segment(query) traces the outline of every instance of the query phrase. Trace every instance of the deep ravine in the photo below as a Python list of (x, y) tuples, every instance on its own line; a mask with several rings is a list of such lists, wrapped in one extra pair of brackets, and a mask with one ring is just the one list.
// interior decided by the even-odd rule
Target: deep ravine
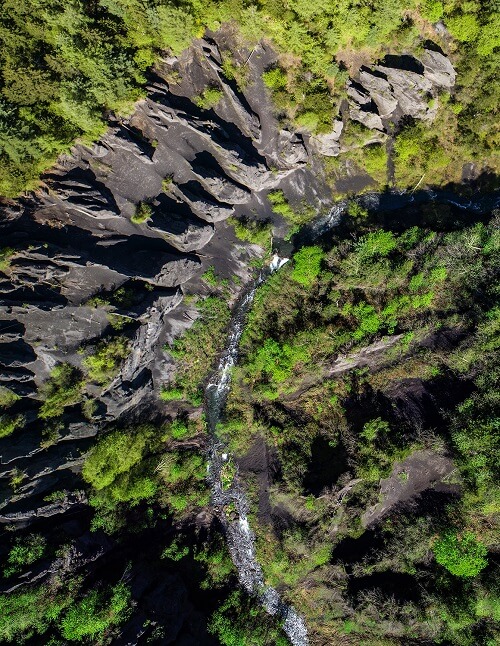
[[(265, 585), (263, 571), (255, 556), (255, 537), (248, 521), (249, 505), (244, 491), (234, 470), (234, 462), (225, 445), (217, 436), (217, 425), (222, 419), (226, 401), (231, 385), (231, 370), (237, 363), (240, 339), (244, 330), (245, 322), (257, 289), (269, 277), (289, 260), (276, 254), (244, 293), (235, 307), (228, 333), (228, 341), (217, 368), (205, 388), (205, 410), (209, 434), (208, 473), (213, 507), (225, 530), (226, 538), (231, 557), (237, 570), (239, 582), (248, 593), (258, 597), (263, 607), (270, 615), (277, 616), (282, 620), (284, 630), (293, 646), (307, 646), (309, 642), (307, 630), (304, 620), (294, 607), (286, 604), (274, 588)], [(357, 199), (363, 207), (373, 210), (393, 211), (409, 205), (433, 202), (452, 205), (461, 210), (480, 212), (499, 205), (499, 195), (494, 193), (485, 197), (479, 195), (467, 200), (446, 191), (421, 191), (417, 193), (397, 192), (392, 191), (384, 195), (367, 194)], [(339, 225), (348, 208), (349, 200), (342, 200), (333, 206), (327, 214), (316, 218), (303, 228), (295, 238), (295, 248), (314, 242), (329, 231)], [(274, 248), (290, 250), (290, 243), (276, 240)]]
[(240, 583), (249, 594), (257, 595), (264, 609), (271, 615), (279, 617), (283, 623), (283, 629), (293, 646), (307, 646), (308, 642), (307, 628), (303, 619), (293, 607), (284, 603), (275, 589), (265, 585), (263, 573), (255, 554), (255, 538), (247, 519), (249, 508), (245, 493), (239, 482), (237, 477), (232, 477), (232, 458), (224, 445), (217, 437), (217, 425), (221, 419), (231, 383), (231, 369), (237, 363), (239, 345), (247, 314), (251, 306), (257, 287), (270, 275), (286, 263), (288, 259), (275, 255), (268, 267), (264, 269), (243, 296), (235, 308), (228, 335), (228, 342), (217, 369), (207, 385), (205, 392), (205, 405), (210, 440), (208, 456), (208, 471), (212, 497), (212, 504), (225, 529), (228, 547), (237, 572)]

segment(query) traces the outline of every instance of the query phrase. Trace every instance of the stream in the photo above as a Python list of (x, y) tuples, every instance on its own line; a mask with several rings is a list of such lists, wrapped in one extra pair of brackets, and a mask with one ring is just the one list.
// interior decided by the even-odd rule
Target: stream
[[(211, 489), (213, 507), (224, 528), (230, 554), (237, 571), (239, 582), (248, 593), (257, 597), (265, 610), (282, 621), (283, 629), (293, 646), (308, 646), (308, 632), (304, 620), (291, 605), (287, 605), (274, 588), (265, 585), (263, 571), (255, 556), (255, 536), (248, 522), (249, 505), (244, 491), (235, 472), (234, 462), (225, 445), (217, 436), (217, 425), (221, 421), (226, 401), (231, 385), (231, 369), (237, 364), (239, 345), (248, 312), (252, 304), (257, 288), (273, 273), (289, 260), (275, 255), (270, 263), (243, 294), (235, 306), (228, 333), (228, 343), (217, 368), (205, 389), (205, 405), (209, 436), (208, 465), (208, 477)], [(467, 200), (445, 191), (420, 191), (416, 193), (394, 192), (382, 194), (365, 194), (356, 200), (365, 208), (392, 211), (411, 205), (433, 202), (452, 205), (458, 209), (479, 213), (491, 210), (500, 204), (499, 193)], [(295, 247), (309, 244), (340, 224), (341, 220), (347, 209), (348, 201), (342, 200), (334, 205), (327, 214), (316, 218), (302, 228), (295, 240)], [(275, 248), (281, 253), (290, 254), (293, 245), (278, 240)]]
[(228, 342), (217, 369), (205, 390), (206, 413), (210, 439), (208, 462), (208, 474), (212, 496), (212, 504), (225, 529), (227, 542), (231, 557), (237, 570), (239, 582), (248, 593), (257, 596), (264, 609), (271, 615), (279, 617), (283, 623), (283, 629), (293, 646), (307, 646), (308, 642), (307, 630), (303, 618), (290, 606), (283, 602), (275, 589), (265, 585), (263, 573), (255, 555), (255, 537), (248, 523), (249, 504), (237, 477), (233, 477), (233, 462), (224, 445), (217, 437), (216, 428), (221, 419), (231, 382), (231, 370), (236, 364), (241, 336), (243, 332), (246, 316), (251, 306), (257, 288), (270, 275), (279, 269), (288, 259), (274, 256), (269, 266), (264, 269), (236, 305), (228, 334)]

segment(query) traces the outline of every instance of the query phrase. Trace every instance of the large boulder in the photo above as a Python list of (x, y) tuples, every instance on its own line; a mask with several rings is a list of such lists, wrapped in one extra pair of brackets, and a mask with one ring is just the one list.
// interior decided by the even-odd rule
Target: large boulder
[(419, 60), (410, 56), (387, 56), (382, 63), (371, 68), (363, 67), (356, 78), (348, 80), (347, 91), (350, 117), (371, 129), (383, 131), (387, 129), (390, 122), (396, 122), (404, 116), (410, 116), (416, 119), (431, 121), (435, 117), (437, 110), (437, 95), (439, 89), (451, 89), (455, 83), (456, 73), (449, 59), (438, 51), (426, 49)]

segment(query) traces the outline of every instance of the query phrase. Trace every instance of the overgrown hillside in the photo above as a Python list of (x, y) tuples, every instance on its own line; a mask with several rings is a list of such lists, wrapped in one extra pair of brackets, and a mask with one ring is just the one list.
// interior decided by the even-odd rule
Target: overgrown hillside
[[(498, 101), (498, 13), (492, 0), (461, 2), (454, 0), (390, 0), (334, 2), (248, 2), (244, 0), (171, 2), (164, 0), (23, 1), (5, 0), (0, 21), (0, 97), (0, 149), (1, 161), (0, 192), (10, 197), (37, 185), (38, 177), (77, 138), (96, 140), (104, 131), (109, 112), (127, 113), (136, 99), (143, 95), (147, 69), (168, 52), (176, 55), (207, 27), (213, 29), (228, 21), (251, 44), (268, 37), (281, 52), (278, 66), (266, 73), (265, 80), (273, 92), (277, 108), (284, 119), (312, 132), (329, 132), (346, 92), (347, 76), (389, 54), (417, 54), (426, 40), (432, 40), (451, 56), (460, 78), (456, 89), (442, 96), (439, 118), (435, 127), (418, 129), (410, 122), (405, 125), (397, 151), (403, 166), (417, 161), (432, 183), (442, 176), (459, 180), (463, 161), (476, 161), (482, 166), (497, 167), (496, 148), (499, 142), (495, 111)], [(236, 65), (229, 54), (223, 62), (226, 73), (244, 84), (245, 65)], [(396, 169), (396, 183), (405, 185), (406, 174)]]
[(436, 227), (435, 213), (420, 214), (420, 226), (407, 226), (405, 212), (346, 221), (343, 232), (322, 246), (303, 246), (288, 265), (259, 289), (242, 342), (244, 356), (236, 372), (225, 423), (219, 430), (240, 457), (245, 481), (252, 496), (259, 555), (269, 582), (286, 589), (290, 599), (305, 613), (317, 643), (336, 643), (342, 634), (350, 637), (341, 643), (365, 644), (416, 643), (493, 644), (497, 633), (498, 453), (499, 235), (498, 212), (487, 222)]

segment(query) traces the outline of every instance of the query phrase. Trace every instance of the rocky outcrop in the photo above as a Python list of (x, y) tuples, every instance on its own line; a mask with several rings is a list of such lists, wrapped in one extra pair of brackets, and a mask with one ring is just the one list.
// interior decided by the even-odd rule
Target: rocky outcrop
[[(156, 392), (172, 372), (173, 362), (161, 348), (190, 325), (198, 313), (183, 301), (183, 292), (206, 293), (207, 287), (199, 278), (212, 263), (223, 276), (237, 276), (240, 281), (229, 281), (232, 301), (251, 273), (249, 265), (257, 250), (250, 244), (234, 244), (234, 233), (224, 222), (229, 216), (276, 218), (264, 197), (268, 190), (281, 186), (301, 200), (305, 191), (320, 192), (306, 166), (310, 156), (303, 136), (283, 130), (274, 119), (261, 74), (276, 54), (262, 46), (249, 65), (248, 89), (244, 92), (224, 76), (217, 38), (198, 41), (179, 58), (164, 59), (149, 79), (148, 97), (137, 104), (135, 112), (127, 119), (111, 119), (106, 135), (94, 146), (76, 145), (69, 156), (61, 157), (53, 169), (44, 176), (44, 188), (36, 194), (4, 209), (0, 221), (1, 245), (13, 250), (8, 268), (0, 277), (0, 381), (22, 396), (12, 414), (24, 414), (25, 427), (0, 440), (3, 522), (30, 522), (48, 509), (42, 498), (57, 488), (76, 486), (84, 454), (102, 425), (145, 410), (150, 415), (159, 410)], [(81, 370), (83, 355), (118, 334), (127, 336), (130, 353), (109, 385), (87, 384), (87, 395), (96, 401), (92, 422), (85, 420), (79, 406), (69, 407), (55, 425), (37, 419), (41, 387), (57, 364), (67, 362)], [(198, 99), (210, 87), (219, 88), (220, 101), (205, 110)], [(120, 304), (113, 296), (123, 287), (135, 303)], [(10, 481), (23, 475), (14, 492)], [(119, 333), (111, 325), (127, 324)], [(52, 508), (65, 514), (65, 505)]]
[(368, 128), (383, 131), (387, 129), (389, 122), (395, 122), (405, 115), (422, 120), (431, 121), (436, 117), (438, 101), (438, 89), (452, 89), (455, 82), (456, 74), (448, 58), (438, 51), (426, 49), (419, 60), (410, 56), (387, 56), (380, 64), (370, 68), (362, 67), (357, 77), (349, 81), (347, 89), (349, 100), (349, 117), (362, 123)]

